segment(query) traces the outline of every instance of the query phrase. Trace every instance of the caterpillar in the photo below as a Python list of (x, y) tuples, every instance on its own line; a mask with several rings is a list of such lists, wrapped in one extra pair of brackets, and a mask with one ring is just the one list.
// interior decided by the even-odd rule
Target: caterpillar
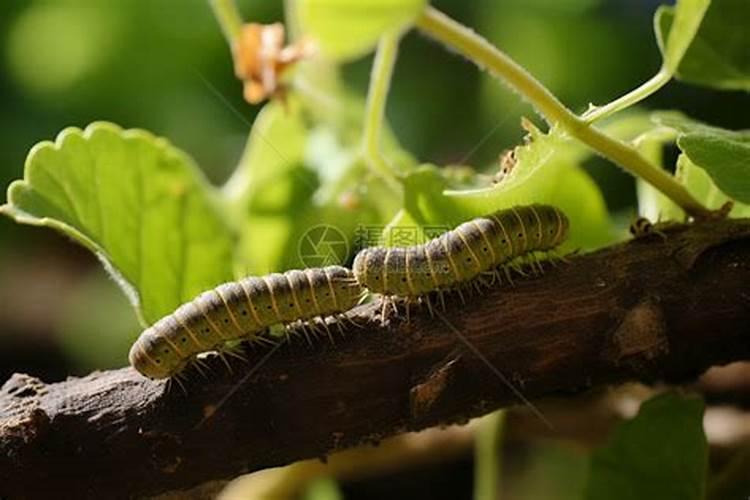
[(200, 295), (193, 300), (184, 304), (143, 331), (130, 350), (129, 361), (134, 368), (145, 376), (154, 379), (168, 378), (179, 373), (198, 353), (219, 350), (227, 341), (256, 338), (270, 326), (278, 324), (286, 325), (319, 317), (323, 318), (344, 312), (359, 304), (364, 292), (349, 269), (339, 266), (288, 271), (282, 274), (275, 273), (262, 277), (248, 277), (236, 282), (225, 283)]
[(648, 237), (655, 234), (660, 236), (662, 239), (666, 240), (666, 235), (662, 231), (658, 230), (652, 222), (647, 217), (639, 217), (630, 224), (629, 231), (632, 236), (637, 239)]
[(518, 206), (471, 220), (423, 244), (409, 247), (372, 247), (361, 250), (354, 259), (353, 272), (359, 284), (371, 291), (386, 296), (397, 296), (409, 299), (425, 296), (431, 292), (451, 288), (470, 281), (487, 272), (495, 273), (496, 268), (517, 258), (534, 252), (551, 250), (567, 239), (569, 220), (558, 208), (549, 205), (533, 204), (526, 206)]

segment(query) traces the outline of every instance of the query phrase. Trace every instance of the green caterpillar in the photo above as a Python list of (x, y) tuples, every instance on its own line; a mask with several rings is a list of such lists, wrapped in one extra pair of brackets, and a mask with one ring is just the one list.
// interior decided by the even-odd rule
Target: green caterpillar
[(273, 274), (263, 277), (249, 277), (236, 282), (225, 283), (212, 290), (205, 292), (154, 324), (143, 332), (131, 348), (129, 358), (131, 365), (143, 375), (153, 379), (167, 378), (177, 374), (199, 353), (220, 349), (227, 341), (256, 338), (270, 326), (277, 324), (287, 325), (295, 322), (339, 314), (353, 308), (361, 300), (364, 290), (359, 286), (350, 270), (340, 266), (288, 271), (282, 274)]
[(552, 250), (567, 238), (569, 227), (569, 219), (556, 207), (538, 204), (514, 207), (468, 221), (424, 244), (407, 247), (372, 247), (364, 249), (357, 254), (353, 266), (354, 275), (360, 285), (373, 292), (388, 296), (411, 298), (423, 297), (431, 292), (453, 288), (508, 263), (514, 259), (534, 252)]

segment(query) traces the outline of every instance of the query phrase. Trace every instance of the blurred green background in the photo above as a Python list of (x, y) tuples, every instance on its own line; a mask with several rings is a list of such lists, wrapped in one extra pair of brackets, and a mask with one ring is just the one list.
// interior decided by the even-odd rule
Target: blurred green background
[[(95, 120), (109, 120), (126, 127), (140, 127), (166, 137), (193, 156), (214, 183), (224, 183), (238, 161), (252, 121), (260, 107), (247, 105), (241, 98), (241, 83), (234, 78), (229, 50), (205, 0), (126, 0), (103, 2), (92, 0), (6, 0), (0, 4), (0, 130), (0, 185), (22, 176), (25, 154), (38, 141), (52, 138), (67, 125), (82, 127)], [(128, 346), (139, 330), (128, 304), (91, 255), (49, 230), (24, 227), (1, 217), (0, 221), (0, 379), (20, 370), (51, 380), (86, 371), (125, 365)], [(584, 110), (588, 102), (605, 103), (654, 74), (660, 60), (651, 29), (651, 16), (659, 2), (642, 0), (477, 0), (470, 2), (450, 0), (435, 2), (438, 7), (477, 30), (517, 59), (575, 110)], [(520, 116), (534, 113), (516, 95), (467, 63), (414, 32), (402, 44), (388, 107), (388, 117), (402, 144), (422, 161), (492, 167), (500, 151), (519, 142), (523, 134), (519, 126)], [(747, 126), (738, 110), (749, 105), (746, 94), (718, 93), (674, 82), (646, 103), (653, 108), (679, 107), (699, 119), (730, 128)], [(599, 160), (592, 160), (588, 170), (601, 185), (611, 211), (632, 212), (635, 197), (632, 178)], [(239, 0), (245, 19), (268, 23), (282, 19), (282, 3), (274, 0)], [(345, 80), (362, 96), (365, 92), (371, 61), (370, 56), (345, 67)]]

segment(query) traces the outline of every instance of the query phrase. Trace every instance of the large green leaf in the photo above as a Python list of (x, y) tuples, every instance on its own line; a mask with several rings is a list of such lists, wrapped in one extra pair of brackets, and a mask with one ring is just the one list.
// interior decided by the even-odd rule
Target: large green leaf
[[(683, 54), (679, 60), (671, 58), (678, 63), (675, 67), (677, 79), (721, 89), (736, 89), (750, 91), (750, 11), (746, 0), (712, 0), (711, 5), (693, 39), (695, 22), (690, 20), (686, 23), (680, 11), (681, 3), (674, 7), (661, 7), (657, 12), (655, 23), (656, 34), (666, 60), (668, 53), (679, 53), (672, 43), (673, 38), (680, 39), (679, 49)], [(685, 45), (684, 41), (689, 41), (685, 34), (689, 34), (692, 42)], [(700, 6), (693, 10), (697, 13)]]
[(220, 214), (209, 186), (191, 159), (165, 140), (141, 130), (123, 130), (112, 124), (98, 122), (84, 129), (69, 128), (60, 133), (55, 142), (42, 142), (31, 150), (26, 160), (24, 180), (15, 181), (8, 189), (8, 203), (2, 206), (2, 212), (22, 223), (54, 228), (80, 242), (97, 255), (127, 293), (144, 323), (151, 323), (201, 291), (231, 278), (232, 237)]
[[(711, 135), (715, 129), (691, 120), (678, 113), (668, 113), (660, 112), (652, 115), (652, 119), (657, 125), (640, 136), (635, 142), (636, 147), (653, 163), (663, 167), (662, 154), (663, 147), (668, 144), (674, 144), (682, 132), (692, 130)], [(686, 187), (693, 197), (702, 204), (711, 209), (720, 209), (730, 198), (718, 188), (706, 171), (695, 164), (686, 154), (682, 153), (678, 158), (675, 173), (676, 180)], [(676, 204), (650, 185), (638, 178), (637, 184), (640, 213), (654, 220), (683, 220), (687, 215)], [(733, 218), (750, 216), (750, 205), (736, 202), (730, 214)]]
[(299, 21), (304, 35), (310, 36), (327, 56), (340, 60), (346, 60), (356, 58), (373, 50), (379, 38), (386, 32), (403, 29), (411, 23), (426, 5), (426, 0), (297, 0), (298, 13), (296, 17)]
[(701, 500), (705, 497), (708, 454), (708, 447), (702, 425), (704, 405), (700, 399), (683, 397), (676, 394), (663, 394), (643, 403), (637, 416), (631, 420), (623, 423), (616, 429), (608, 444), (594, 453), (591, 461), (589, 481), (585, 497), (588, 500), (658, 500), (666, 499)]
[(732, 131), (710, 126), (687, 118), (677, 113), (664, 113), (655, 115), (655, 120), (680, 132), (677, 141), (677, 145), (693, 164), (705, 170), (719, 189), (731, 198), (744, 203), (750, 203), (750, 131)]
[[(579, 163), (585, 156), (560, 132), (556, 130), (547, 135), (537, 131), (532, 132), (529, 144), (519, 147), (516, 152), (516, 163), (510, 174), (497, 185), (470, 190), (464, 189), (458, 190), (450, 189), (449, 183), (442, 171), (430, 165), (424, 165), (405, 179), (405, 194), (404, 213), (399, 214), (399, 221), (394, 221), (390, 226), (391, 232), (397, 227), (404, 231), (404, 222), (423, 228), (430, 226), (452, 227), (466, 220), (511, 206), (536, 202), (553, 204), (561, 208), (571, 220), (571, 232), (566, 248), (594, 248), (612, 241), (613, 237), (605, 204), (600, 191), (591, 178), (584, 172)], [(417, 230), (416, 237), (423, 236)]]

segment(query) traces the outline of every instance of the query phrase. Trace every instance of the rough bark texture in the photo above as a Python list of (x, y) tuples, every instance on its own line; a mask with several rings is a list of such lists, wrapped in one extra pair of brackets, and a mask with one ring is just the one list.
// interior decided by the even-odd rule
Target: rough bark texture
[[(309, 457), (322, 457), (331, 451), (378, 440), (397, 433), (461, 421), (519, 401), (513, 393), (474, 355), (440, 319), (412, 308), (410, 324), (390, 313), (383, 327), (377, 305), (362, 307), (350, 313), (362, 326), (346, 326), (346, 336), (334, 345), (323, 339), (309, 346), (301, 339), (275, 353), (260, 371), (217, 410), (217, 404), (263, 354), (262, 348), (251, 352), (249, 364), (233, 363), (234, 374), (228, 374), (217, 357), (207, 360), (213, 370), (206, 380), (193, 372), (185, 392), (143, 378), (130, 368), (103, 372), (48, 385), (27, 375), (15, 375), (0, 390), (0, 496), (12, 498), (115, 498), (140, 496), (181, 489)], [(528, 398), (571, 395), (595, 386), (632, 380), (688, 382), (712, 365), (750, 358), (750, 220), (672, 227), (664, 241), (657, 235), (573, 258), (538, 277), (517, 279), (515, 287), (497, 286), (470, 297), (465, 306), (452, 294), (445, 314), (460, 332)]]

